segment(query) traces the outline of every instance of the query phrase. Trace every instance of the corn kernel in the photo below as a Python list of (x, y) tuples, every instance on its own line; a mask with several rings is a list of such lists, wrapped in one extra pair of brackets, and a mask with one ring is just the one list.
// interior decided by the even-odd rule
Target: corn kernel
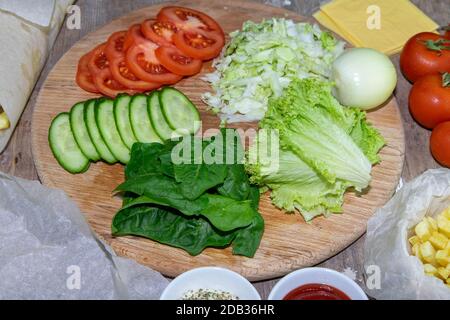
[(446, 266), (449, 264), (450, 260), (449, 255), (447, 250), (440, 250), (435, 253), (435, 259), (438, 264), (445, 267)]
[(427, 220), (429, 225), (432, 230), (433, 231), (437, 231), (438, 229), (437, 222), (433, 217), (427, 216), (426, 219)]
[(441, 267), (440, 267), (436, 270), (438, 271), (438, 275), (441, 279), (446, 280), (448, 279), (450, 275), (450, 271), (445, 268)]
[(414, 245), (413, 245), (411, 249), (414, 256), (415, 256), (421, 260), (421, 261), (423, 260), (421, 255), (420, 252), (420, 244), (418, 243)]
[(429, 239), (430, 243), (434, 246), (434, 248), (438, 250), (444, 250), (448, 242), (448, 238), (444, 235), (440, 233), (436, 232), (433, 232), (431, 237)]
[(443, 211), (441, 215), (442, 215), (448, 219), (450, 220), (450, 207), (448, 208), (447, 209)]
[(427, 241), (420, 245), (420, 253), (424, 261), (430, 263), (430, 264), (434, 264), (436, 263), (435, 256), (436, 251), (429, 241)]
[(450, 265), (450, 251), (446, 250), (440, 250), (436, 252), (435, 258), (438, 265), (445, 267)]
[(424, 242), (428, 240), (431, 236), (430, 227), (428, 221), (424, 219), (416, 225), (415, 230), (416, 235), (420, 238), (420, 240)]
[(420, 244), (420, 240), (418, 236), (413, 236), (409, 238), (409, 241), (412, 246), (417, 245), (415, 244)]
[(447, 218), (442, 215), (440, 216), (439, 216), (437, 220), (439, 232), (443, 233), (445, 236), (450, 237), (450, 220), (447, 219)]
[(429, 275), (433, 275), (433, 276), (437, 274), (438, 271), (437, 268), (430, 264), (425, 264), (423, 265), (424, 269), (424, 272)]

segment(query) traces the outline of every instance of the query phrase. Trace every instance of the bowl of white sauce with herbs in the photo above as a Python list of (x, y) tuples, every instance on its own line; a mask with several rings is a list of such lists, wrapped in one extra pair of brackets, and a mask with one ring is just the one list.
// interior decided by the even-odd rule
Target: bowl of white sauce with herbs
[(262, 300), (255, 287), (249, 281), (239, 274), (227, 269), (219, 267), (201, 267), (186, 272), (175, 278), (165, 289), (160, 298), (162, 300)]

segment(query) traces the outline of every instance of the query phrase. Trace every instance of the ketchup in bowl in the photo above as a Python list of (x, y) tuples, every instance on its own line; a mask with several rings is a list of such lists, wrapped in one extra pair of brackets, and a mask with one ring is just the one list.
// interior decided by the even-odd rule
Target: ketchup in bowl
[(314, 284), (309, 284), (303, 285), (293, 290), (286, 295), (282, 300), (351, 300), (345, 293), (338, 289), (329, 285), (312, 283)]

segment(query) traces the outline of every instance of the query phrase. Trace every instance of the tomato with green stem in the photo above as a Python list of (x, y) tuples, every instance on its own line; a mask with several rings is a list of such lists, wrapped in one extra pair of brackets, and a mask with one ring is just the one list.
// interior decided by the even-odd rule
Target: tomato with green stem
[(405, 44), (400, 57), (400, 66), (403, 73), (409, 81), (414, 82), (424, 75), (439, 73), (450, 72), (450, 40), (445, 38), (441, 35), (429, 32), (423, 32), (414, 36)]

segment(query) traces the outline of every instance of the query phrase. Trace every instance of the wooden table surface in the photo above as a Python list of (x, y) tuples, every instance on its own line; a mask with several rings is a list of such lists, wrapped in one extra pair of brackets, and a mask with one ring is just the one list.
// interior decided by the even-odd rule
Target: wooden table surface
[[(80, 0), (75, 3), (81, 8), (81, 30), (70, 30), (63, 26), (43, 71), (26, 107), (21, 119), (6, 149), (0, 156), (0, 171), (20, 177), (34, 180), (38, 179), (31, 152), (31, 141), (30, 136), (32, 112), (40, 88), (48, 73), (61, 56), (76, 42), (86, 34), (130, 11), (165, 1), (151, 0), (131, 0), (127, 1), (115, 0)], [(406, 157), (402, 177), (405, 182), (429, 169), (439, 167), (429, 153), (429, 140), (430, 132), (418, 126), (411, 117), (407, 109), (410, 85), (401, 75), (399, 70), (399, 80), (395, 94), (399, 104), (406, 136)], [(341, 271), (349, 268), (356, 271), (357, 280), (363, 287), (363, 253), (364, 235), (345, 250), (319, 265)], [(450, 12), (450, 0), (411, 0), (415, 4), (439, 24), (443, 25), (449, 22)], [(305, 16), (311, 16), (325, 0), (260, 0), (260, 2), (284, 7)], [(263, 298), (267, 297), (276, 280), (254, 283)], [(392, 58), (398, 69), (399, 56), (395, 54)], [(226, 6), (226, 0), (210, 0), (214, 1), (220, 1)]]

